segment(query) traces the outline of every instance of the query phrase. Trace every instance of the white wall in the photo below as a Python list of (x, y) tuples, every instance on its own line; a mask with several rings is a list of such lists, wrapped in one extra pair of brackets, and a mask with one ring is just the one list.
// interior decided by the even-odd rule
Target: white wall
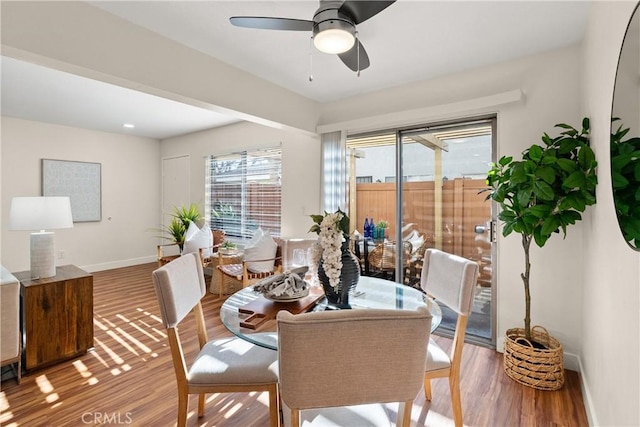
[(584, 45), (584, 109), (591, 118), (592, 128), (591, 140), (599, 162), (597, 203), (586, 217), (584, 234), (582, 342), (580, 349), (586, 401), (592, 425), (608, 426), (640, 426), (640, 293), (640, 253), (630, 249), (624, 241), (618, 228), (612, 197), (609, 161), (610, 116), (617, 61), (625, 30), (636, 2), (594, 2)]
[[(384, 117), (395, 120), (400, 116), (397, 109), (424, 110), (423, 123), (495, 112), (498, 117), (498, 140), (497, 155), (517, 155), (531, 144), (538, 143), (543, 132), (554, 134), (553, 126), (562, 121), (577, 126), (580, 122), (580, 74), (574, 65), (580, 61), (581, 49), (577, 46), (563, 49), (506, 63), (370, 94), (322, 106), (322, 125), (329, 126), (332, 122), (355, 123), (361, 127), (368, 117), (376, 116), (369, 124), (372, 130), (385, 126)], [(534, 246), (531, 251), (532, 325), (542, 325), (561, 341), (565, 350), (565, 364), (570, 369), (577, 369), (582, 336), (582, 233), (583, 224), (569, 228), (565, 241), (559, 236), (553, 236), (542, 250)], [(499, 237), (497, 261), (497, 326), (498, 350), (502, 349), (503, 336), (507, 328), (523, 327), (524, 309), (524, 296), (520, 274), (524, 268), (524, 257), (519, 236), (515, 234), (505, 238)], [(489, 99), (492, 95), (518, 90), (524, 92), (524, 101), (500, 105), (485, 105), (479, 109), (477, 99)], [(447, 105), (440, 110), (437, 105)]]
[(291, 238), (308, 237), (307, 232), (313, 223), (308, 215), (319, 213), (320, 205), (320, 137), (311, 137), (300, 132), (281, 130), (245, 122), (165, 140), (161, 141), (161, 158), (189, 155), (191, 163), (191, 202), (198, 203), (204, 208), (205, 184), (204, 157), (213, 154), (224, 154), (238, 151), (242, 149), (251, 149), (276, 146), (282, 144), (282, 222), (281, 236)]
[(8, 217), (12, 196), (41, 196), (41, 158), (102, 163), (102, 220), (98, 222), (75, 223), (74, 228), (57, 230), (55, 237), (56, 251), (64, 250), (65, 258), (56, 260), (57, 265), (74, 264), (91, 271), (99, 270), (154, 261), (158, 234), (147, 230), (159, 226), (160, 198), (158, 188), (160, 180), (159, 141), (152, 139), (113, 134), (11, 118), (2, 116), (1, 141), (1, 183), (2, 238), (1, 242), (2, 264), (11, 271), (29, 270), (29, 231), (8, 231)]

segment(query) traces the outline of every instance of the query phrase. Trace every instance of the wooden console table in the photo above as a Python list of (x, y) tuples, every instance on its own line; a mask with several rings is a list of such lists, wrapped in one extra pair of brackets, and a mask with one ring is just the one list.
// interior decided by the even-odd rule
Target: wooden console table
[(56, 267), (56, 276), (44, 279), (30, 279), (30, 271), (20, 272), (14, 274), (21, 284), (22, 307), (23, 347), (24, 368), (28, 370), (45, 366), (81, 354), (93, 347), (93, 276), (74, 265)]

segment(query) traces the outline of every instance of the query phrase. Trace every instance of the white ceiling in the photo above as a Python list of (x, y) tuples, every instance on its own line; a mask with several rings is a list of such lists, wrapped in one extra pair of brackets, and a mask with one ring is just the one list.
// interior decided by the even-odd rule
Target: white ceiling
[[(233, 27), (227, 19), (235, 15), (271, 16), (311, 19), (318, 6), (318, 1), (136, 1), (90, 2), (95, 6), (157, 33), (210, 55), (304, 96), (322, 102), (335, 101), (363, 93), (506, 61), (578, 43), (584, 35), (589, 9), (589, 1), (423, 1), (399, 0), (379, 14), (358, 26), (359, 36), (371, 59), (371, 66), (358, 76), (352, 72), (335, 56), (312, 51), (309, 34), (302, 32), (258, 30)], [(161, 139), (225, 124), (233, 120), (209, 111), (3, 57), (2, 66), (2, 115), (106, 131), (127, 133)], [(136, 122), (136, 129), (122, 129), (124, 122)], [(315, 79), (309, 81), (310, 72)]]

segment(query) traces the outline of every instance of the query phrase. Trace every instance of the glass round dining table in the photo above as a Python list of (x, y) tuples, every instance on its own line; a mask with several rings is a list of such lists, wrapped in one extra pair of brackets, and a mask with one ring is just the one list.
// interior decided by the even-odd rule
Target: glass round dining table
[[(361, 276), (356, 288), (350, 296), (349, 303), (352, 309), (370, 308), (385, 309), (414, 310), (425, 305), (430, 309), (432, 316), (431, 332), (433, 332), (439, 325), (442, 319), (442, 313), (438, 304), (419, 290), (387, 280), (365, 276)], [(250, 315), (241, 312), (243, 308), (263, 297), (250, 286), (240, 290), (230, 296), (222, 305), (220, 309), (221, 321), (227, 329), (240, 338), (257, 345), (277, 351), (277, 333), (275, 317), (266, 320), (257, 327), (244, 327)], [(319, 311), (332, 309), (324, 297), (320, 297), (307, 311)], [(276, 302), (272, 304), (280, 304)]]

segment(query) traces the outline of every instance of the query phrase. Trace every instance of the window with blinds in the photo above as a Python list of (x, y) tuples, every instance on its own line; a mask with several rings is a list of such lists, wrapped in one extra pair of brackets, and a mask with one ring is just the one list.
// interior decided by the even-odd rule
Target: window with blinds
[(228, 237), (249, 238), (258, 227), (269, 231), (273, 237), (279, 237), (281, 228), (281, 147), (248, 151), (217, 156), (206, 157), (205, 215), (212, 229), (223, 229)]

